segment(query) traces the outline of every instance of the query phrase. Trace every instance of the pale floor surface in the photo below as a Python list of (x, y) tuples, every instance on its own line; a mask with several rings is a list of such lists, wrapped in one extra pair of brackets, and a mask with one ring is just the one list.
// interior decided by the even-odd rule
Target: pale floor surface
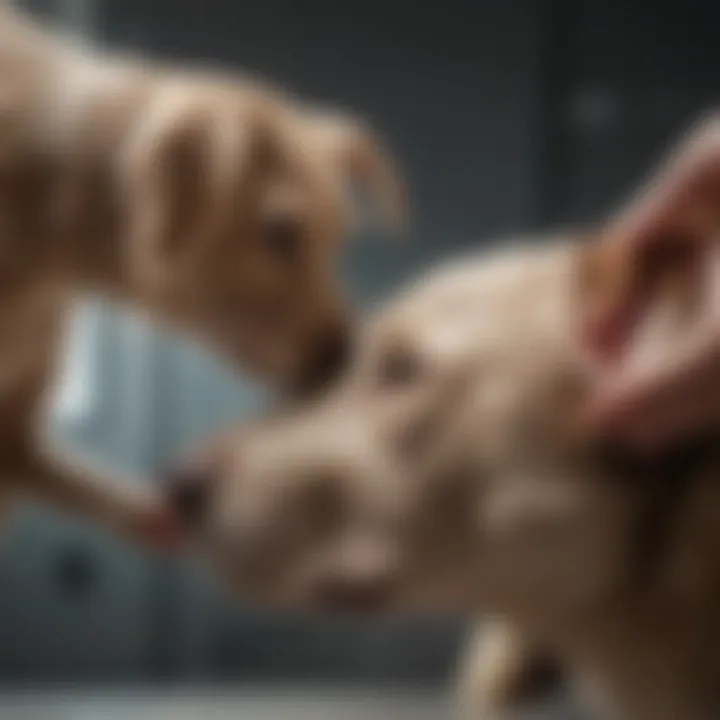
[[(448, 698), (434, 692), (386, 691), (352, 689), (348, 691), (336, 687), (328, 690), (288, 689), (283, 691), (277, 688), (241, 690), (156, 691), (136, 690), (87, 690), (81, 689), (46, 692), (6, 692), (0, 694), (0, 720), (326, 720), (455, 720)], [(535, 709), (511, 720), (583, 720), (562, 706), (555, 705)]]

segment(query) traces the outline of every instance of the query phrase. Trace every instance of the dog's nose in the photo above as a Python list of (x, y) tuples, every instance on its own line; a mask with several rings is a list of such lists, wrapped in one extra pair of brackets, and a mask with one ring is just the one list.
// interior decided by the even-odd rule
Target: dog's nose
[(308, 359), (303, 366), (293, 388), (293, 394), (297, 397), (305, 397), (317, 391), (334, 379), (347, 364), (350, 356), (351, 340), (349, 326), (344, 322), (331, 325), (315, 337), (312, 346)]
[(197, 463), (176, 467), (165, 474), (165, 489), (169, 503), (181, 519), (189, 525), (196, 527), (201, 524), (206, 508), (209, 489), (211, 482), (210, 469), (201, 464)]

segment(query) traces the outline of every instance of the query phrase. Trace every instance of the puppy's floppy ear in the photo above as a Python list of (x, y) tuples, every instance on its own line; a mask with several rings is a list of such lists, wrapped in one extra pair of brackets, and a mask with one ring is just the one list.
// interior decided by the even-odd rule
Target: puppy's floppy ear
[(231, 202), (241, 203), (241, 198), (232, 197), (238, 174), (248, 171), (254, 138), (253, 124), (232, 115), (220, 116), (199, 102), (193, 106), (191, 93), (170, 88), (156, 98), (131, 134), (121, 159), (127, 209), (129, 244), (135, 267), (161, 269), (176, 260), (199, 242), (207, 242), (220, 228), (220, 223), (226, 222)]
[(405, 184), (393, 159), (374, 132), (359, 122), (343, 115), (330, 113), (313, 113), (310, 118), (310, 126), (324, 151), (328, 152), (343, 178), (350, 188), (370, 196), (375, 207), (380, 213), (383, 223), (394, 232), (404, 232), (408, 223), (408, 202)]

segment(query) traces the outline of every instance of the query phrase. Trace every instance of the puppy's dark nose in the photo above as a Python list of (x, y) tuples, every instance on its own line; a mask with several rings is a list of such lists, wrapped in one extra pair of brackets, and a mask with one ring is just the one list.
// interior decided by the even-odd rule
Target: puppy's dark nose
[(209, 469), (200, 464), (189, 464), (174, 469), (167, 473), (165, 479), (165, 490), (170, 505), (182, 520), (192, 527), (200, 526), (205, 513), (211, 480)]
[(295, 397), (306, 397), (320, 390), (334, 379), (346, 366), (350, 358), (351, 344), (351, 338), (349, 327), (342, 322), (329, 327), (315, 337), (308, 359), (302, 368), (292, 390)]

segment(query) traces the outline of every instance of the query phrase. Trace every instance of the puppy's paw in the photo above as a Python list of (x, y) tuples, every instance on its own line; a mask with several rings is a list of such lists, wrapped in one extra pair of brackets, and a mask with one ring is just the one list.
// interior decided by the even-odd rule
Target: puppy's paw
[(498, 720), (516, 718), (524, 705), (540, 699), (557, 689), (561, 678), (560, 669), (552, 659), (539, 652), (526, 641), (511, 624), (495, 620), (487, 622), (474, 633), (462, 664), (457, 690), (460, 720)]

